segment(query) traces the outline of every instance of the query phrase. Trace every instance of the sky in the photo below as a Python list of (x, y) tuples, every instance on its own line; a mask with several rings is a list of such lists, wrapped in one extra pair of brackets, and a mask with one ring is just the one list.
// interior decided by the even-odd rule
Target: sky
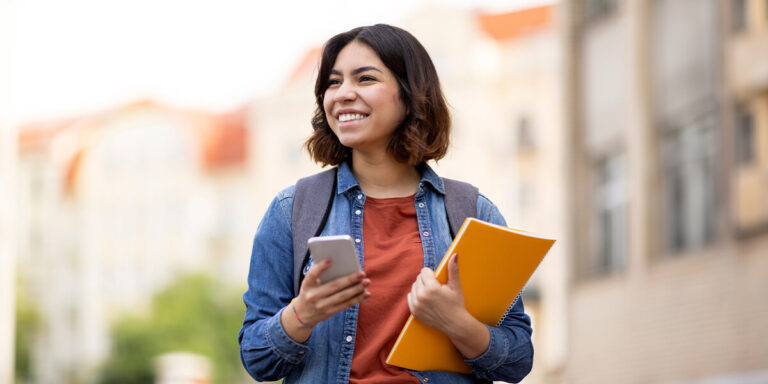
[(236, 0), (66, 0), (12, 0), (11, 48), (11, 117), (19, 122), (77, 115), (140, 99), (152, 99), (179, 106), (219, 111), (234, 109), (257, 97), (267, 95), (277, 89), (307, 50), (320, 45), (334, 34), (359, 26), (381, 22), (397, 24), (418, 8), (433, 3), (465, 9), (501, 12), (552, 2), (545, 0), (403, 0), (377, 1), (355, 0), (288, 1)]

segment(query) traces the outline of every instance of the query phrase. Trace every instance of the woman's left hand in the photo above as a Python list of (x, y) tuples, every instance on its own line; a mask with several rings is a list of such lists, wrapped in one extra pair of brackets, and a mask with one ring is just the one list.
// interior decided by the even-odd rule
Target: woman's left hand
[(465, 312), (464, 298), (459, 277), (457, 254), (453, 254), (448, 264), (448, 280), (445, 285), (438, 282), (433, 271), (428, 268), (423, 268), (413, 284), (411, 292), (407, 296), (409, 308), (412, 314), (422, 322), (427, 325), (447, 333), (446, 331), (456, 326), (455, 321), (461, 317), (456, 315)]
[(448, 280), (446, 284), (442, 284), (436, 280), (434, 273), (431, 269), (423, 268), (413, 285), (411, 291), (407, 297), (408, 305), (411, 312), (421, 322), (446, 334), (454, 345), (464, 357), (471, 359), (479, 356), (487, 349), (490, 342), (490, 334), (486, 326), (471, 315), (466, 309), (464, 302), (464, 297), (459, 277), (458, 256), (454, 254), (448, 264)]

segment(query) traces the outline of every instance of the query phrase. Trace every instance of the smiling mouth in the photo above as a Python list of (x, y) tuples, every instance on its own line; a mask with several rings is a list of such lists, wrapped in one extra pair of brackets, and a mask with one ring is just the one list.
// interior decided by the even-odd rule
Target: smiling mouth
[(338, 121), (341, 122), (347, 122), (351, 121), (360, 120), (365, 118), (369, 115), (367, 115), (356, 113), (347, 113), (343, 114), (338, 115)]

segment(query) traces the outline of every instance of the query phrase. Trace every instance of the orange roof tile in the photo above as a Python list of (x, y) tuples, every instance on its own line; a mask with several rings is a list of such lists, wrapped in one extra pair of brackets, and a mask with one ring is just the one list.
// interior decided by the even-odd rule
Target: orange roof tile
[(538, 7), (498, 14), (479, 14), (477, 17), (480, 28), (491, 37), (497, 40), (503, 40), (512, 39), (548, 28), (552, 25), (554, 16), (555, 5), (547, 5)]
[(202, 159), (204, 167), (209, 170), (221, 169), (226, 167), (243, 165), (247, 159), (248, 136), (247, 135), (247, 119), (248, 109), (244, 107), (238, 110), (225, 114), (213, 117), (210, 125), (203, 131), (202, 155)]
[(53, 120), (32, 122), (24, 124), (19, 127), (18, 140), (19, 151), (23, 153), (27, 151), (39, 149), (47, 144), (57, 134), (77, 122), (81, 118), (64, 118)]
[[(42, 150), (60, 133), (69, 130), (78, 130), (82, 133), (88, 130), (101, 128), (104, 120), (139, 110), (152, 109), (160, 109), (172, 114), (183, 116), (189, 122), (188, 127), (198, 137), (200, 166), (209, 171), (214, 171), (228, 167), (244, 165), (247, 159), (247, 124), (248, 108), (244, 107), (228, 113), (217, 115), (208, 113), (177, 109), (149, 100), (141, 100), (107, 109), (103, 111), (80, 117), (29, 123), (20, 127), (18, 138), (20, 153)], [(89, 148), (83, 147), (76, 151), (66, 160), (63, 178), (64, 190), (68, 193), (73, 193), (83, 156)]]

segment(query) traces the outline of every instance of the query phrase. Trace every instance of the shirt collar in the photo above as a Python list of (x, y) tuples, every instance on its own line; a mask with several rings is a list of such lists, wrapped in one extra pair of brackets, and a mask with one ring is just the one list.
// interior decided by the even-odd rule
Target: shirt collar
[[(352, 172), (348, 161), (344, 161), (337, 167), (337, 187), (336, 194), (342, 194), (354, 188), (359, 188), (359, 184)], [(420, 187), (424, 185), (428, 185), (441, 194), (445, 194), (445, 191), (443, 181), (428, 164), (422, 163), (416, 167), (421, 174)]]

